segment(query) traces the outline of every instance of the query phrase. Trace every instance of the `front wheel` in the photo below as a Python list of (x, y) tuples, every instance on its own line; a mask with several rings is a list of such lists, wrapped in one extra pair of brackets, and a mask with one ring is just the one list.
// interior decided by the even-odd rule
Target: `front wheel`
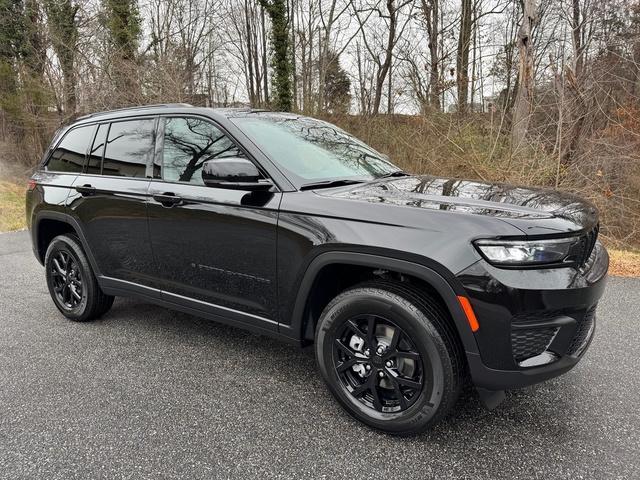
[(446, 415), (458, 398), (462, 382), (463, 369), (461, 349), (445, 313), (437, 302), (410, 285), (379, 281), (357, 286), (340, 294), (323, 311), (317, 325), (315, 351), (320, 370), (333, 395), (350, 414), (367, 425), (393, 434), (406, 435), (423, 431)]

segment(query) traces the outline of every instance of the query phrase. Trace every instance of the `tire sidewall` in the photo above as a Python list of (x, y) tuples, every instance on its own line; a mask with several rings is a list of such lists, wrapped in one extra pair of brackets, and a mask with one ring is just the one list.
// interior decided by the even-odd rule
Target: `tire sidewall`
[[(352, 290), (342, 294), (329, 304), (323, 313), (317, 327), (315, 348), (318, 365), (322, 375), (334, 395), (352, 416), (375, 428), (394, 433), (411, 433), (420, 431), (441, 416), (440, 409), (447, 384), (453, 373), (445, 344), (435, 328), (421, 310), (408, 300), (396, 294), (383, 290), (366, 288)], [(410, 337), (421, 356), (423, 372), (431, 371), (431, 386), (425, 383), (417, 401), (402, 413), (382, 413), (371, 409), (352, 396), (343, 386), (335, 368), (333, 357), (333, 343), (339, 330), (346, 320), (360, 314), (377, 314), (397, 324)]]

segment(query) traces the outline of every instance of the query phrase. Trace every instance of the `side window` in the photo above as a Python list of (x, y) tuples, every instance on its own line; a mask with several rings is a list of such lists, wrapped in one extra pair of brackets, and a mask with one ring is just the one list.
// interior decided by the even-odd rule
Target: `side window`
[(88, 161), (86, 173), (91, 174), (101, 174), (102, 158), (104, 151), (109, 124), (100, 124), (99, 126), (88, 157)]
[(154, 127), (155, 123), (154, 119), (139, 120), (116, 122), (111, 124), (109, 131), (102, 169), (102, 174), (107, 175), (133, 177), (145, 177), (147, 161), (153, 157), (155, 141)]
[(81, 173), (84, 165), (86, 153), (93, 136), (94, 126), (88, 126), (78, 127), (71, 130), (67, 133), (52, 154), (45, 168), (49, 171)]
[(200, 185), (204, 185), (201, 174), (202, 166), (205, 161), (228, 157), (245, 157), (244, 153), (223, 133), (211, 122), (196, 118), (179, 118), (167, 118), (164, 131), (164, 144), (163, 153), (162, 176), (165, 181), (178, 182), (187, 182)]

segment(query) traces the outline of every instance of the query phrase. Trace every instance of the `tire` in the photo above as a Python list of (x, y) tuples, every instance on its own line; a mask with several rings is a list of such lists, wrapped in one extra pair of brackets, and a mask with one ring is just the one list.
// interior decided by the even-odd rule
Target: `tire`
[[(391, 434), (408, 435), (423, 432), (445, 417), (457, 401), (463, 384), (465, 365), (461, 346), (447, 314), (436, 300), (409, 284), (381, 280), (358, 285), (341, 293), (328, 304), (320, 316), (316, 329), (315, 354), (320, 371), (331, 392), (341, 405), (355, 418), (371, 427)], [(369, 335), (369, 325), (373, 325), (373, 336)], [(399, 327), (399, 340), (393, 340)]]
[(114, 297), (103, 293), (99, 286), (86, 256), (77, 237), (67, 234), (55, 237), (48, 246), (45, 256), (45, 272), (48, 288), (53, 301), (60, 312), (71, 321), (84, 322), (98, 318), (109, 310), (113, 304)]

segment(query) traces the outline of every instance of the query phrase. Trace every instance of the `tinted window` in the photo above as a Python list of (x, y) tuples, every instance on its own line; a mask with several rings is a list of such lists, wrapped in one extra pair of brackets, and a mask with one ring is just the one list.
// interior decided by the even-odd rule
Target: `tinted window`
[(101, 174), (102, 158), (104, 151), (104, 147), (108, 130), (109, 124), (101, 124), (99, 126), (88, 157), (88, 163), (86, 173), (93, 174)]
[(84, 166), (85, 156), (92, 138), (94, 130), (94, 125), (75, 128), (69, 131), (55, 150), (49, 160), (46, 166), (46, 170), (62, 172), (81, 172)]
[(153, 157), (155, 141), (153, 118), (143, 120), (127, 121), (112, 123), (109, 132), (102, 170), (103, 175), (135, 177), (145, 177), (146, 163)]
[(163, 166), (162, 175), (164, 180), (178, 182), (188, 182), (203, 185), (201, 173), (203, 163), (208, 160), (229, 157), (244, 157), (243, 152), (223, 133), (210, 122), (195, 118), (167, 118), (164, 133)]

